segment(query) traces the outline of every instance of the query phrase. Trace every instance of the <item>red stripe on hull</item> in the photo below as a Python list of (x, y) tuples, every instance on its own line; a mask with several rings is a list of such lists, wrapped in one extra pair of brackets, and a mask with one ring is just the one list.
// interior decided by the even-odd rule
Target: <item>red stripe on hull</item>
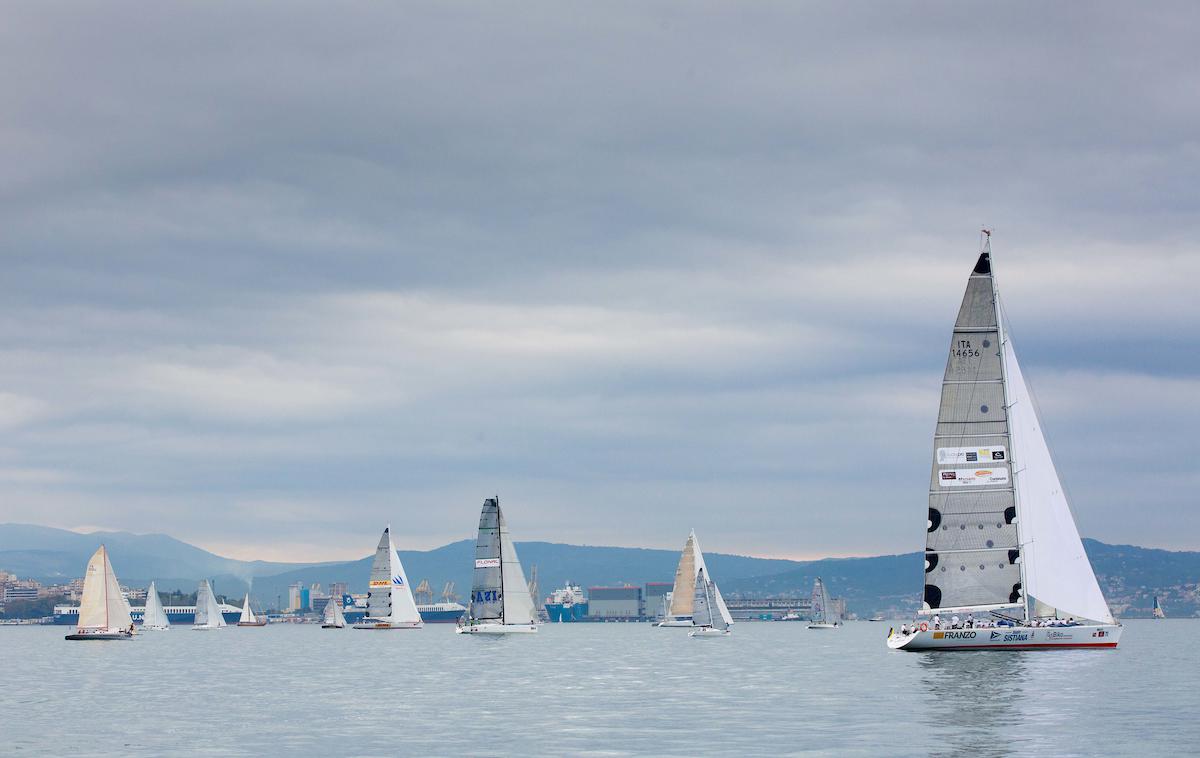
[(1052, 648), (1117, 648), (1117, 642), (1107, 643), (1056, 644), (1052, 643), (992, 645), (962, 645), (914, 648), (914, 650), (926, 651), (930, 650), (945, 651), (977, 649), (1029, 649)]

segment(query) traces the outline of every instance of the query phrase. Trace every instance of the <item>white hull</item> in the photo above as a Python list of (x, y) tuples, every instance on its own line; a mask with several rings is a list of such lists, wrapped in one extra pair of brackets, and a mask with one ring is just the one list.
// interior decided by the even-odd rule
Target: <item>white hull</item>
[(139, 628), (144, 631), (168, 631), (170, 627), (165, 625), (143, 625)]
[(324, 629), (344, 629), (346, 625), (340, 624), (323, 624), (322, 627)]
[(132, 639), (133, 635), (126, 631), (112, 631), (104, 630), (102, 631), (77, 631), (76, 633), (65, 635), (64, 639), (76, 641), (95, 641), (118, 640), (125, 640)]
[(822, 630), (827, 629), (837, 629), (841, 626), (839, 624), (821, 623), (812, 623), (808, 625), (808, 629), (818, 629)]
[(731, 635), (731, 631), (715, 629), (711, 627), (700, 627), (690, 632), (688, 637), (727, 637)]
[(190, 628), (196, 631), (203, 631), (216, 630), (221, 629), (226, 627), (215, 625), (195, 625)]
[(676, 618), (671, 618), (658, 623), (657, 627), (695, 628), (695, 625), (690, 617), (685, 618), (680, 617)]
[(420, 629), (424, 626), (423, 622), (382, 622), (372, 623), (356, 624), (351, 628), (358, 629), (374, 630), (415, 629)]
[(1116, 648), (1122, 632), (1121, 625), (1078, 625), (1050, 627), (1008, 627), (919, 631), (905, 636), (894, 630), (887, 640), (888, 648), (909, 651), (942, 650), (951, 651), (1008, 649), (1006, 650), (1093, 648), (1097, 649)]
[(480, 634), (493, 635), (516, 634), (529, 634), (538, 632), (537, 626), (533, 624), (522, 625), (512, 624), (472, 624), (456, 627), (456, 634)]

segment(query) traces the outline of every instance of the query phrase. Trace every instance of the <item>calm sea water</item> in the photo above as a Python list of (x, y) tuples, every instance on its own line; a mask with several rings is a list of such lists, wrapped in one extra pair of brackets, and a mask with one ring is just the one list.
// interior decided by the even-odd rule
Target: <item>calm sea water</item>
[(857, 622), (837, 631), (809, 631), (803, 624), (743, 623), (726, 639), (690, 639), (683, 630), (619, 624), (549, 625), (537, 635), (495, 639), (456, 636), (450, 626), (434, 625), (419, 631), (374, 632), (285, 625), (194, 633), (188, 626), (114, 643), (66, 643), (64, 627), (0, 627), (0, 753), (140, 756), (184, 753), (204, 755), (686, 755), (781, 754), (1025, 756), (1195, 754), (1200, 751), (1200, 620), (1130, 621), (1119, 650), (914, 654), (885, 650), (887, 624)]

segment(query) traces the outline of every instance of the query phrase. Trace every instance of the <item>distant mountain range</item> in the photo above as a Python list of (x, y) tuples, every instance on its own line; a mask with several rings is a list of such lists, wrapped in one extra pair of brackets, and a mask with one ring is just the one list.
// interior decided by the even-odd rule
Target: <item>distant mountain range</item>
[[(123, 585), (144, 586), (154, 579), (163, 591), (177, 588), (190, 593), (201, 578), (213, 579), (219, 595), (240, 596), (250, 587), (257, 602), (274, 608), (292, 584), (347, 582), (353, 592), (364, 592), (372, 556), (349, 562), (287, 563), (230, 560), (162, 534), (138, 535), (126, 532), (100, 532), (84, 534), (34, 525), (0, 524), (0, 570), (50, 583), (67, 581), (80, 576), (87, 560), (101, 542), (106, 544)], [(845, 597), (850, 610), (862, 614), (889, 609), (899, 613), (916, 606), (922, 574), (921, 553), (802, 562), (705, 552), (707, 562), (726, 596), (808, 596), (815, 578), (821, 576), (835, 595)], [(1126, 617), (1148, 615), (1154, 593), (1163, 596), (1170, 615), (1194, 615), (1197, 611), (1196, 585), (1200, 582), (1200, 552), (1176, 552), (1084, 540), (1086, 548), (1114, 610)], [(516, 543), (527, 576), (536, 565), (541, 597), (570, 580), (585, 587), (672, 581), (680, 552), (673, 550), (588, 546), (541, 542)], [(400, 551), (411, 582), (428, 579), (437, 596), (446, 581), (454, 581), (460, 596), (469, 591), (474, 541), (462, 540), (428, 551)]]

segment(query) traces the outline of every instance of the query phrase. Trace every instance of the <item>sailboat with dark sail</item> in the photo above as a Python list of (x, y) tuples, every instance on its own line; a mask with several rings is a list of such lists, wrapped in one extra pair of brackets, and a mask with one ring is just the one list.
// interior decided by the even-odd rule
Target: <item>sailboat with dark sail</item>
[(970, 276), (954, 328), (943, 382), (930, 477), (923, 605), (912, 628), (891, 632), (887, 644), (895, 650), (930, 650), (1057, 648), (1114, 648), (1123, 632), (1109, 609), (1082, 544), (1068, 500), (1050, 454), (1034, 399), (1018, 362), (993, 275), (990, 235), (985, 229), (983, 249)]
[(458, 623), (456, 632), (462, 634), (492, 634), (537, 633), (534, 603), (497, 497), (485, 499), (480, 516), (475, 557), (470, 607)]
[(393, 629), (419, 629), (423, 627), (423, 621), (419, 612), (404, 569), (392, 539), (389, 524), (383, 532), (373, 560), (369, 583), (366, 615), (360, 622), (354, 625), (354, 629), (388, 630)]

